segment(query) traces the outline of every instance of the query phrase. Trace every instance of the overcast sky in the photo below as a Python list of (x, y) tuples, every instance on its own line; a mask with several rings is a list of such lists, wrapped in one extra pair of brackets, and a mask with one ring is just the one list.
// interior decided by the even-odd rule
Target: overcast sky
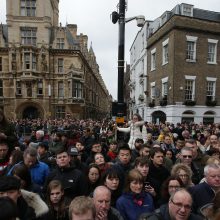
[[(88, 36), (88, 45), (90, 45), (92, 41), (92, 46), (96, 56), (97, 62), (100, 68), (100, 72), (108, 90), (115, 100), (117, 97), (117, 67), (118, 45), (118, 24), (112, 24), (110, 17), (111, 12), (117, 10), (117, 5), (120, 0), (60, 0), (59, 9), (60, 19), (61, 25), (70, 24), (77, 24), (78, 28), (78, 34), (82, 33)], [(126, 17), (130, 17), (140, 15), (144, 15), (147, 20), (153, 20), (162, 15), (166, 11), (172, 10), (177, 4), (184, 3), (188, 3), (193, 5), (197, 8), (220, 12), (220, 4), (219, 0), (185, 0), (181, 1), (175, 0), (128, 0), (128, 6), (126, 14)], [(129, 64), (129, 49), (139, 29), (136, 25), (136, 21), (132, 21), (126, 24), (125, 41), (125, 61)], [(0, 0), (0, 22), (5, 23), (5, 4), (6, 0)]]

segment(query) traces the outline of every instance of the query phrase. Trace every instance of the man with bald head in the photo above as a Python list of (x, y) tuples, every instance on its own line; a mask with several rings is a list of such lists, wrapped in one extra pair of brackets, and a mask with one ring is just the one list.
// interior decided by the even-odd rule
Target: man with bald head
[(96, 216), (95, 220), (123, 220), (122, 216), (120, 214), (117, 210), (110, 206), (111, 202), (111, 193), (109, 189), (107, 187), (103, 186), (99, 186), (94, 190), (93, 197), (93, 201), (95, 206), (96, 212)]
[(192, 202), (192, 198), (190, 194), (187, 190), (182, 188), (178, 190), (172, 194), (167, 205), (162, 205), (159, 210), (159, 212), (157, 211), (156, 213), (152, 214), (147, 214), (143, 215), (138, 219), (141, 220), (145, 219), (152, 220), (158, 220), (162, 219), (169, 220), (202, 220), (203, 218), (199, 216), (192, 213), (191, 212)]

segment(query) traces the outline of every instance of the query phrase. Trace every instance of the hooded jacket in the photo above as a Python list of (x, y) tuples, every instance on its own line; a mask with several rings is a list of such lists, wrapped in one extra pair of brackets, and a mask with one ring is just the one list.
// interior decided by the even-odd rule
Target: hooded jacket
[(48, 177), (45, 185), (44, 192), (46, 192), (46, 189), (50, 181), (55, 180), (60, 180), (64, 188), (64, 193), (67, 198), (71, 199), (71, 200), (77, 196), (86, 195), (87, 189), (87, 184), (85, 176), (81, 171), (72, 166), (63, 168), (58, 167), (51, 172)]

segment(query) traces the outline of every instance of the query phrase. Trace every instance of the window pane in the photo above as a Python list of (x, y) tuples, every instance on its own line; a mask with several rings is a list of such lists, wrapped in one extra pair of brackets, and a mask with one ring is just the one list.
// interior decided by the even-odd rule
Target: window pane
[(185, 100), (193, 100), (193, 80), (186, 80), (185, 85)]
[(214, 43), (208, 43), (208, 62), (215, 62), (215, 50), (216, 44)]
[(187, 44), (187, 55), (186, 59), (190, 60), (194, 60), (195, 58), (195, 42), (188, 41)]

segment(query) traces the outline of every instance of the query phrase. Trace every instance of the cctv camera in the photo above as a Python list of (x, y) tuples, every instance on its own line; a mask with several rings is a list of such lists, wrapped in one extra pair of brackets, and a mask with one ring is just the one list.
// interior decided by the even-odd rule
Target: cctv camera
[(137, 25), (139, 27), (143, 27), (145, 21), (145, 17), (141, 15), (136, 17)]

